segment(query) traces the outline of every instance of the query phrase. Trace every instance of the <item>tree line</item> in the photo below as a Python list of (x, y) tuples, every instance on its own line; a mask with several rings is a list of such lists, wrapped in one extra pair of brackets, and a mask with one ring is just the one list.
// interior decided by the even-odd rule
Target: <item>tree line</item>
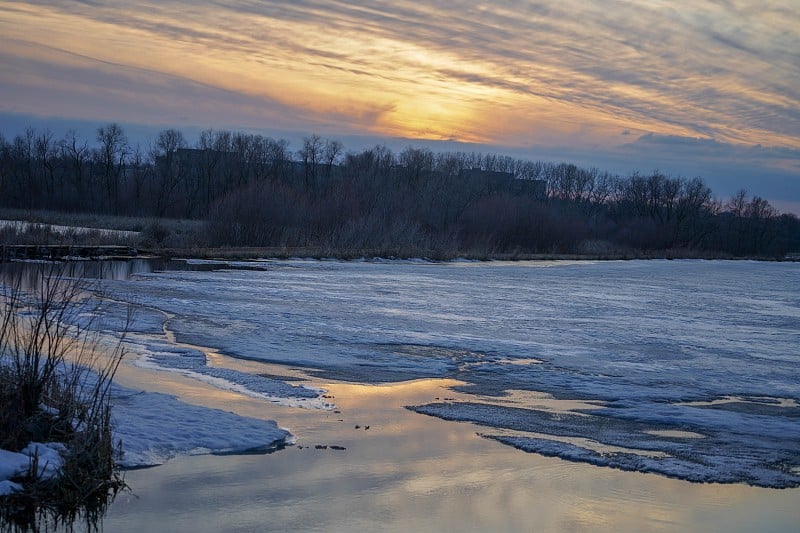
[(163, 129), (148, 146), (132, 145), (118, 123), (99, 126), (93, 139), (81, 138), (73, 131), (58, 139), (50, 130), (29, 130), (8, 140), (0, 134), (0, 207), (133, 216), (207, 220), (204, 244), (214, 246), (314, 247), (337, 253), (369, 252), (384, 255), (546, 253), (604, 253), (609, 250), (629, 249), (642, 251), (683, 250), (745, 256), (782, 256), (800, 250), (800, 221), (792, 214), (781, 214), (764, 199), (741, 190), (728, 200), (717, 200), (701, 178), (672, 177), (657, 171), (623, 176), (571, 164), (524, 160), (503, 155), (469, 152), (434, 152), (425, 148), (408, 147), (398, 153), (380, 144), (360, 151), (347, 151), (339, 141), (309, 135), (295, 152), (286, 140), (239, 132), (206, 129), (192, 146), (178, 129)]

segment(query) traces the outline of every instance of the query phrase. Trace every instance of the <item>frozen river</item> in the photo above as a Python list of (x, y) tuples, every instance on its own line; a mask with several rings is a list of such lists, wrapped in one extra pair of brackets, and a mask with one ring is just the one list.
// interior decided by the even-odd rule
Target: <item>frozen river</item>
[[(128, 343), (132, 354), (119, 379), (124, 386), (175, 395), (185, 403), (229, 411), (246, 422), (222, 449), (246, 448), (265, 420), (275, 420), (297, 439), (295, 446), (271, 455), (176, 458), (158, 469), (130, 472), (129, 479), (142, 499), (117, 502), (112, 508), (107, 525), (146, 524), (154, 515), (204, 531), (224, 527), (249, 531), (262, 519), (265, 528), (346, 529), (353, 527), (396, 529), (525, 529), (539, 519), (543, 529), (750, 529), (754, 527), (778, 530), (800, 523), (800, 293), (800, 267), (790, 263), (691, 261), (645, 261), (589, 263), (512, 263), (328, 262), (295, 260), (220, 264), (193, 262), (194, 271), (144, 271), (103, 284), (109, 299), (103, 327), (118, 330), (126, 303), (137, 308)], [(147, 465), (214, 447), (221, 437), (196, 431), (171, 448), (167, 429), (154, 447), (145, 432), (132, 431), (128, 465)], [(215, 495), (221, 502), (189, 515), (179, 511)], [(170, 418), (181, 416), (179, 405), (170, 407)], [(176, 487), (171, 496), (162, 495), (164, 484)]]

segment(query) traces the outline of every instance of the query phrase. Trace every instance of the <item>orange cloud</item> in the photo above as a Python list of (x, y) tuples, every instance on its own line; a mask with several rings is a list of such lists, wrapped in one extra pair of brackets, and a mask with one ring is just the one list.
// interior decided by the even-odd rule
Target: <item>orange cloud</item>
[[(165, 115), (183, 106), (188, 95), (174, 88), (188, 84), (209, 88), (185, 111), (187, 121), (205, 125), (216, 107), (229, 109), (233, 122), (272, 120), (309, 130), (320, 127), (381, 135), (514, 145), (583, 143), (602, 146), (616, 143), (623, 130), (708, 138), (737, 143), (800, 148), (800, 96), (796, 88), (800, 73), (795, 54), (800, 45), (796, 30), (800, 17), (787, 1), (739, 2), (724, 11), (714, 2), (697, 2), (679, 11), (658, 4), (634, 2), (612, 13), (603, 5), (571, 0), (545, 8), (534, 5), (506, 6), (489, 2), (422, 3), (399, 0), (380, 8), (321, 1), (272, 2), (264, 4), (132, 1), (115, 7), (77, 2), (0, 2), (0, 33), (5, 41), (0, 61), (15, 67), (0, 70), (0, 90), (58, 91), (61, 83), (75, 93), (118, 92), (117, 112), (136, 114), (137, 106), (153, 106), (158, 84)], [(99, 85), (85, 75), (90, 68), (127, 81), (127, 90)], [(14, 112), (36, 112), (28, 99), (18, 98)], [(50, 63), (61, 79), (50, 79), (40, 66)]]

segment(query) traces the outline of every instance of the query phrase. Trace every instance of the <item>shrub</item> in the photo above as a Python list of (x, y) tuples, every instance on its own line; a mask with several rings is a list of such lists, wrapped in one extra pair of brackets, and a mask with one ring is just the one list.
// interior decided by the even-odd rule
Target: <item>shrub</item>
[(0, 497), (0, 522), (21, 529), (36, 529), (36, 521), (71, 522), (81, 515), (93, 524), (120, 490), (127, 487), (116, 463), (121, 451), (113, 442), (110, 413), (110, 386), (123, 356), (122, 338), (108, 354), (100, 349), (97, 336), (91, 329), (91, 318), (97, 314), (98, 299), (91, 296), (85, 280), (69, 276), (68, 266), (50, 264), (17, 271), (13, 275), (6, 272), (0, 290), (0, 448), (18, 452), (32, 442), (55, 443), (63, 450), (61, 470), (53, 476), (41, 475), (37, 454), (33, 454), (28, 472), (12, 480), (22, 485), (24, 490)]

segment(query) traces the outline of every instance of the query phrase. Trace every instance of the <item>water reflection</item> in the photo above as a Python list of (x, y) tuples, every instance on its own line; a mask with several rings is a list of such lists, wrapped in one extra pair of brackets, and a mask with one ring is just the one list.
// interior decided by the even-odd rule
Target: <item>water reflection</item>
[[(90, 260), (55, 262), (45, 261), (20, 261), (0, 262), (0, 281), (20, 280), (23, 288), (32, 288), (37, 286), (42, 273), (57, 273), (64, 277), (85, 280), (110, 280), (121, 281), (128, 280), (136, 276), (166, 271), (188, 271), (209, 272), (229, 268), (246, 269), (245, 265), (232, 265), (228, 262), (212, 261), (195, 261), (179, 259), (153, 258), (144, 257), (124, 260)], [(251, 268), (264, 269), (260, 266)]]
[[(275, 418), (299, 437), (296, 445), (272, 456), (184, 457), (147, 472), (129, 472), (129, 482), (135, 486), (138, 497), (123, 496), (111, 509), (104, 525), (112, 531), (138, 531), (170, 525), (170, 529), (199, 531), (353, 531), (461, 530), (466, 531), (646, 531), (702, 530), (711, 531), (792, 530), (798, 522), (798, 490), (779, 491), (736, 485), (700, 485), (648, 474), (622, 472), (521, 453), (478, 436), (473, 425), (442, 421), (410, 412), (403, 406), (429, 402), (444, 395), (460, 398), (449, 388), (458, 383), (448, 380), (423, 380), (405, 383), (375, 386), (337, 383), (313, 383), (327, 388), (340, 413), (328, 413), (263, 405), (247, 399), (226, 398), (223, 405), (243, 415)], [(345, 446), (345, 450), (316, 449), (316, 444)]]
[(100, 497), (77, 508), (70, 506), (44, 506), (28, 495), (6, 495), (0, 502), (0, 531), (11, 533), (44, 533), (62, 531), (78, 531), (97, 532), (102, 530), (103, 520), (109, 506), (114, 501), (115, 493)]

